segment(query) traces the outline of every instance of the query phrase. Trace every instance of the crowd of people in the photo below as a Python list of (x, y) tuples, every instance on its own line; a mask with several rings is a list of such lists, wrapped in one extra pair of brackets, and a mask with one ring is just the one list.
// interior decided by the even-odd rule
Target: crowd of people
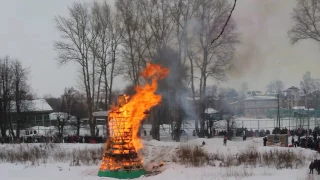
[(95, 137), (89, 136), (74, 136), (76, 135), (60, 137), (58, 136), (47, 136), (32, 134), (34, 135), (28, 135), (17, 138), (9, 137), (11, 136), (0, 137), (0, 142), (1, 144), (8, 143), (105, 143), (106, 141), (106, 139), (104, 137), (100, 136)]
[(320, 173), (320, 160), (316, 159), (317, 160), (312, 161), (309, 166), (310, 171), (309, 174), (313, 174), (313, 171), (315, 168), (319, 175)]

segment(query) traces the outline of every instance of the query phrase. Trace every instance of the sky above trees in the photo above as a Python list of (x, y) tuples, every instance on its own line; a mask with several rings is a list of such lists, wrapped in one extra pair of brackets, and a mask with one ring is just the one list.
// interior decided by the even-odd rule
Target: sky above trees
[[(250, 90), (265, 90), (266, 85), (273, 79), (278, 79), (284, 81), (286, 86), (294, 85), (299, 86), (302, 75), (309, 70), (314, 78), (320, 77), (320, 72), (316, 70), (320, 63), (318, 59), (320, 53), (319, 48), (316, 43), (309, 41), (305, 41), (293, 46), (290, 44), (287, 32), (293, 24), (291, 18), (291, 14), (295, 5), (296, 1), (290, 0), (266, 0), (262, 1), (250, 0), (240, 0), (237, 4), (233, 17), (237, 24), (238, 30), (241, 35), (242, 44), (238, 45), (235, 63), (236, 70), (232, 72), (228, 82), (222, 85), (236, 88), (240, 88), (242, 82), (248, 82)], [(60, 95), (67, 86), (76, 86), (78, 82), (76, 69), (73, 64), (68, 64), (67, 66), (59, 67), (54, 59), (58, 56), (53, 48), (53, 42), (59, 38), (59, 34), (55, 27), (54, 18), (57, 15), (66, 15), (68, 11), (67, 7), (72, 4), (73, 0), (58, 0), (52, 1), (30, 0), (26, 1), (10, 0), (1, 0), (0, 15), (0, 20), (3, 24), (0, 34), (0, 56), (9, 55), (15, 58), (19, 58), (27, 67), (30, 67), (31, 85), (38, 95), (51, 94), (55, 96)], [(117, 83), (115, 83), (115, 88), (123, 88), (124, 84), (121, 78), (117, 78)], [(211, 84), (216, 83), (211, 80)]]

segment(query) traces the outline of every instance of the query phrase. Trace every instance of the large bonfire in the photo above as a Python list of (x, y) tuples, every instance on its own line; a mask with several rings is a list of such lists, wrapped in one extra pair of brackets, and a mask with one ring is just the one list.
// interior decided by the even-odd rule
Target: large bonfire
[[(148, 63), (147, 67), (140, 73), (140, 77), (144, 79), (144, 84), (135, 87), (136, 93), (131, 97), (125, 95), (120, 97), (118, 100), (118, 106), (112, 109), (109, 114), (108, 123), (109, 136), (107, 141), (107, 145), (101, 165), (100, 171), (129, 170), (141, 168), (141, 160), (138, 158), (137, 153), (143, 146), (143, 145), (138, 135), (141, 123), (145, 118), (147, 111), (161, 102), (162, 96), (155, 94), (158, 87), (158, 81), (164, 78), (168, 75), (169, 71), (168, 69), (156, 64)], [(103, 177), (103, 172), (100, 173)]]
[(140, 77), (144, 79), (145, 84), (140, 85), (135, 87), (136, 93), (131, 97), (124, 95), (128, 102), (122, 107), (117, 107), (121, 113), (122, 111), (122, 116), (127, 118), (128, 120), (126, 124), (126, 129), (132, 129), (132, 141), (133, 145), (138, 152), (143, 146), (139, 137), (138, 138), (138, 134), (141, 123), (144, 119), (146, 115), (146, 112), (156, 105), (161, 102), (162, 96), (155, 94), (158, 87), (158, 81), (165, 78), (169, 73), (169, 69), (163, 67), (159, 65), (155, 64), (148, 63), (146, 68), (140, 73)]
[(142, 148), (142, 144), (139, 137), (138, 138), (138, 133), (141, 123), (144, 119), (146, 115), (146, 111), (148, 111), (154, 106), (161, 102), (162, 96), (155, 94), (158, 86), (158, 81), (165, 78), (169, 74), (169, 70), (159, 65), (155, 64), (148, 63), (147, 67), (139, 75), (146, 80), (146, 84), (135, 87), (136, 93), (129, 100), (127, 104), (120, 108), (120, 111), (127, 112), (126, 117), (128, 117), (128, 126), (132, 128), (132, 141), (134, 146), (137, 151)]

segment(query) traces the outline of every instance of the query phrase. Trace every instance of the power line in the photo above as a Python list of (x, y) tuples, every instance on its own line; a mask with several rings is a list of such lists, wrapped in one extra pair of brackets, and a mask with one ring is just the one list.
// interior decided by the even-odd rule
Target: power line
[(218, 39), (221, 37), (228, 23), (235, 8), (237, 0), (234, 0), (234, 3), (233, 8), (232, 8), (230, 13), (227, 19), (227, 20), (224, 25), (222, 30), (218, 36), (212, 40), (211, 44), (212, 44)]

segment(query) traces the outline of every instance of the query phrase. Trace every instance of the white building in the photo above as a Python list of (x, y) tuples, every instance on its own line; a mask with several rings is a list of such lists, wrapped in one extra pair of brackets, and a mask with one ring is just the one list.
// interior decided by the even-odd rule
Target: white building
[(265, 118), (268, 111), (269, 110), (277, 108), (278, 104), (277, 98), (273, 96), (252, 96), (245, 99), (244, 100), (244, 113), (245, 117), (256, 118)]
[(284, 104), (287, 104), (290, 109), (293, 107), (303, 105), (304, 101), (303, 98), (300, 98), (304, 95), (302, 91), (298, 88), (294, 86), (291, 87), (284, 91), (286, 99), (286, 103)]

